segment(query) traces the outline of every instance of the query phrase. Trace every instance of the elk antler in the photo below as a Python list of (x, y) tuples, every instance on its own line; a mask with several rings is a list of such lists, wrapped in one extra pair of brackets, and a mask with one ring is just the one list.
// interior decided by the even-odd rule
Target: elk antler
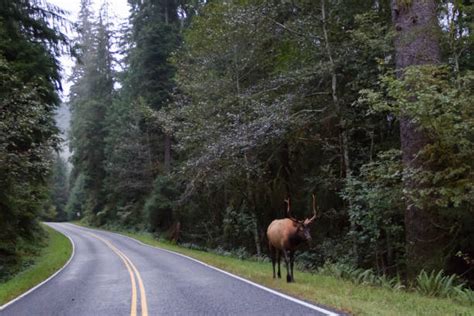
[(290, 207), (290, 199), (289, 197), (285, 199), (284, 202), (287, 203), (287, 214), (290, 219), (294, 221), (298, 221), (293, 217), (292, 218)]
[(313, 202), (313, 217), (312, 217), (307, 221), (310, 223), (311, 223), (315, 220), (317, 215), (316, 208), (316, 198), (315, 194), (312, 194)]
[(285, 199), (284, 202), (287, 203), (287, 213), (290, 213), (290, 199), (289, 197)]

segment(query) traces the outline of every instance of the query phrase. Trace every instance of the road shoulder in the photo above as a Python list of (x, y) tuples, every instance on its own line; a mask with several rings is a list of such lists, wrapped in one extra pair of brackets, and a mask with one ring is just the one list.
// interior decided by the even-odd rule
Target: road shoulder
[(35, 263), (26, 269), (17, 274), (11, 279), (4, 283), (0, 284), (0, 311), (29, 294), (52, 279), (67, 266), (74, 256), (74, 244), (71, 239), (48, 225), (45, 228), (48, 234), (48, 245), (42, 249), (41, 254), (35, 259)]

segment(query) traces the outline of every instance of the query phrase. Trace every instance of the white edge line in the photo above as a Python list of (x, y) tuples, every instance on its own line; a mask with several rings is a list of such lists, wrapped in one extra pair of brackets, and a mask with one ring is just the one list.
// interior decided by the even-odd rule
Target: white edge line
[(49, 227), (55, 230), (69, 239), (72, 245), (72, 252), (70, 257), (66, 263), (57, 271), (52, 275), (45, 280), (35, 286), (22, 294), (13, 299), (1, 306), (0, 307), (0, 311), (2, 311), (6, 308), (29, 294), (48, 282), (52, 279), (69, 265), (75, 254), (75, 245), (73, 240), (67, 235), (62, 232), (59, 231), (53, 227), (47, 224), (45, 224)]
[[(325, 309), (290, 296), (269, 288), (246, 279), (236, 275), (203, 262), (191, 257), (184, 255), (180, 253), (147, 244), (129, 236), (124, 235), (120, 233), (113, 232), (104, 230), (106, 232), (118, 235), (124, 237), (128, 238), (142, 245), (163, 251), (186, 258), (187, 259), (196, 262), (209, 268), (217, 271), (239, 280), (246, 283), (254, 286), (268, 292), (309, 308), (325, 314), (331, 316), (337, 316), (341, 314), (339, 314)], [(77, 227), (89, 229), (97, 231), (96, 229), (70, 224)]]

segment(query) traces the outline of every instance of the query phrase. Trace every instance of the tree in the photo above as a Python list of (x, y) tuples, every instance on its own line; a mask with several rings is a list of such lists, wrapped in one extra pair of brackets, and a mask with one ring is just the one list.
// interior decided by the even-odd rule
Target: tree
[(54, 123), (54, 110), (60, 101), (56, 91), (60, 88), (60, 70), (58, 58), (62, 51), (67, 45), (67, 38), (59, 31), (58, 24), (64, 23), (62, 10), (41, 1), (18, 0), (20, 1), (0, 1), (0, 218), (0, 265), (7, 268), (0, 270), (0, 279), (7, 275), (12, 263), (18, 263), (22, 247), (26, 247), (41, 240), (41, 228), (37, 222), (48, 194), (46, 186), (50, 166), (49, 153), (59, 144), (58, 131)]
[(55, 216), (49, 220), (65, 221), (68, 219), (66, 212), (66, 206), (68, 199), (69, 192), (68, 185), (68, 169), (66, 161), (60, 156), (59, 152), (55, 152), (52, 161), (52, 168), (51, 175), (49, 181), (49, 190), (50, 200), (48, 204), (52, 207), (55, 212)]
[[(155, 111), (167, 106), (170, 102), (174, 87), (173, 77), (175, 72), (174, 66), (169, 62), (172, 52), (179, 46), (179, 32), (180, 22), (178, 18), (178, 5), (176, 1), (163, 0), (159, 1), (141, 1), (129, 0), (133, 10), (130, 20), (132, 25), (131, 36), (133, 46), (129, 53), (128, 60), (130, 64), (130, 68), (127, 74), (127, 82), (130, 87), (131, 102), (142, 102)], [(171, 165), (171, 138), (165, 130), (151, 121), (145, 121), (144, 131), (147, 135), (154, 166), (163, 163), (161, 167), (156, 168), (154, 175), (157, 176), (157, 170), (169, 172)]]
[(93, 17), (90, 11), (90, 1), (84, 0), (81, 3), (80, 20), (78, 26), (80, 35), (78, 41), (81, 48), (80, 62), (76, 64), (74, 71), (70, 97), (70, 105), (72, 113), (71, 136), (70, 146), (73, 152), (72, 159), (73, 164), (72, 181), (81, 173), (84, 177), (87, 203), (86, 214), (92, 222), (97, 220), (96, 216), (103, 208), (105, 204), (104, 188), (105, 170), (105, 139), (107, 135), (105, 123), (107, 109), (112, 103), (113, 84), (112, 67), (112, 58), (110, 50), (110, 32), (105, 21), (106, 17), (102, 11), (96, 24), (92, 22)]
[[(437, 5), (435, 0), (419, 0), (405, 1), (393, 0), (392, 5), (393, 21), (397, 34), (395, 40), (396, 68), (399, 76), (402, 77), (405, 70), (410, 66), (430, 64), (439, 64), (441, 60), (439, 41), (439, 28), (437, 18)], [(442, 240), (439, 229), (435, 225), (436, 220), (432, 211), (421, 206), (417, 206), (408, 199), (405, 214), (405, 221), (407, 248), (407, 264), (410, 271), (414, 274), (422, 268), (441, 268), (439, 261), (441, 256), (439, 244)], [(402, 111), (400, 119), (400, 132), (403, 163), (407, 171), (415, 169), (419, 172), (429, 167), (423, 164), (421, 160), (417, 158), (420, 151), (434, 140), (420, 125)], [(406, 180), (405, 187), (410, 190), (422, 188), (422, 184), (416, 181)]]
[(106, 122), (107, 134), (105, 151), (106, 157), (105, 165), (106, 177), (104, 191), (107, 195), (107, 203), (106, 208), (108, 220), (113, 221), (118, 220), (122, 225), (138, 224), (143, 220), (142, 211), (145, 199), (151, 190), (153, 182), (153, 172), (149, 144), (141, 128), (143, 118), (142, 105), (135, 103), (128, 103), (125, 97), (121, 98), (117, 97), (107, 110)]

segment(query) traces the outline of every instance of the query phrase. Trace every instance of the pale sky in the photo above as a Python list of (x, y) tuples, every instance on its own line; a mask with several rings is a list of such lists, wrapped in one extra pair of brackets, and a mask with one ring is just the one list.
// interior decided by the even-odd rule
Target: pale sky
[[(97, 14), (104, 1), (108, 1), (109, 16), (110, 20), (114, 25), (116, 27), (128, 18), (129, 12), (129, 6), (127, 0), (92, 0), (94, 14)], [(78, 13), (80, 9), (80, 0), (47, 0), (48, 2), (57, 6), (71, 13), (67, 18), (73, 22), (77, 21)], [(62, 82), (63, 88), (62, 99), (65, 100), (65, 98), (68, 94), (70, 85), (67, 80), (71, 73), (74, 62), (71, 58), (64, 56), (60, 58), (63, 70), (63, 78)], [(69, 37), (74, 35), (68, 32)]]

